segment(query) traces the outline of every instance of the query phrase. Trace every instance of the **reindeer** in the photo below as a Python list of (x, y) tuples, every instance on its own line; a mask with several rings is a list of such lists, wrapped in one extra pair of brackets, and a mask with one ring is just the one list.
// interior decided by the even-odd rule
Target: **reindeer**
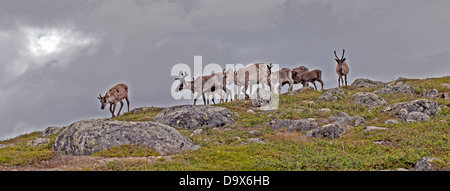
[(231, 90), (226, 87), (227, 83), (227, 74), (223, 68), (223, 71), (218, 73), (213, 73), (211, 74), (211, 78), (208, 79), (203, 86), (203, 90), (206, 92), (208, 100), (207, 101), (209, 105), (209, 98), (212, 94), (212, 101), (215, 105), (214, 96), (215, 93), (219, 94), (220, 98), (220, 103), (224, 103), (223, 94), (221, 93), (225, 92), (227, 97), (226, 96), (225, 102), (226, 100), (227, 102), (229, 97), (231, 102), (232, 100)]
[(344, 81), (342, 77), (343, 75), (345, 78), (345, 84), (347, 87), (347, 76), (349, 72), (349, 68), (346, 62), (345, 63), (346, 58), (344, 58), (345, 49), (343, 49), (343, 51), (341, 59), (339, 59), (336, 53), (336, 51), (334, 51), (334, 56), (335, 54), (336, 59), (335, 59), (337, 63), (336, 69), (336, 73), (337, 73), (339, 77), (338, 80), (338, 85), (340, 88), (341, 84), (341, 80), (342, 82), (342, 86), (344, 85)]
[[(197, 92), (198, 93), (196, 97), (194, 99), (194, 105), (196, 105), (196, 102), (199, 97), (202, 96), (205, 105), (209, 105), (209, 100), (206, 100), (206, 98), (205, 93), (214, 92), (215, 92), (220, 89), (226, 89), (227, 95), (229, 91), (231, 95), (231, 90), (224, 88), (221, 81), (222, 81), (222, 75), (214, 73), (210, 75), (205, 76), (201, 76), (195, 79), (195, 81), (193, 77), (192, 81), (187, 82), (184, 78), (188, 75), (186, 71), (185, 74), (181, 73), (181, 77), (177, 78), (174, 79), (176, 80), (180, 80), (180, 84), (178, 86), (175, 90), (175, 93), (184, 89), (188, 89), (193, 93)], [(212, 99), (213, 103), (215, 103), (214, 98)]]
[(247, 93), (247, 90), (250, 86), (250, 93), (252, 93), (252, 87), (253, 85), (261, 83), (262, 84), (262, 88), (265, 88), (265, 84), (263, 83), (267, 83), (271, 89), (271, 83), (268, 83), (268, 77), (270, 76), (271, 72), (272, 64), (268, 65), (267, 65), (263, 63), (257, 63), (247, 67), (239, 69), (238, 70), (234, 72), (234, 84), (238, 86), (237, 97), (239, 97), (242, 87), (244, 87), (244, 92), (243, 90), (246, 100), (250, 97)]
[(298, 82), (301, 83), (302, 83), (303, 87), (306, 87), (310, 81), (311, 82), (313, 83), (316, 90), (317, 90), (317, 88), (315, 82), (316, 81), (320, 82), (322, 87), (321, 88), (322, 91), (324, 86), (323, 82), (321, 79), (322, 71), (317, 69), (316, 70), (308, 71), (301, 73), (300, 74), (295, 71), (291, 72), (293, 73), (293, 80)]
[[(292, 74), (293, 84), (302, 84), (302, 81), (299, 80), (301, 79), (298, 75), (302, 74), (302, 73), (310, 70), (308, 68), (304, 66), (302, 66), (292, 69)], [(293, 89), (293, 87), (292, 87), (290, 91), (294, 90)]]
[[(277, 80), (278, 79), (279, 84), (278, 89), (278, 93), (281, 93), (281, 89), (285, 84), (289, 84), (289, 88), (288, 91), (292, 91), (293, 87), (294, 81), (292, 78), (292, 69), (288, 68), (282, 68), (282, 69), (276, 72), (271, 73), (271, 77), (270, 75), (268, 81), (271, 82), (271, 79)], [(273, 82), (272, 86), (273, 87), (277, 82)], [(275, 89), (271, 88), (272, 93), (274, 90)]]
[(99, 95), (98, 99), (100, 100), (101, 106), (102, 111), (109, 102), (110, 106), (110, 112), (112, 113), (112, 117), (116, 117), (115, 116), (114, 114), (117, 102), (120, 102), (121, 105), (119, 110), (117, 114), (118, 117), (124, 104), (122, 100), (125, 99), (127, 103), (128, 111), (129, 111), (128, 89), (127, 85), (123, 83), (120, 83), (109, 89), (109, 91), (103, 96)]

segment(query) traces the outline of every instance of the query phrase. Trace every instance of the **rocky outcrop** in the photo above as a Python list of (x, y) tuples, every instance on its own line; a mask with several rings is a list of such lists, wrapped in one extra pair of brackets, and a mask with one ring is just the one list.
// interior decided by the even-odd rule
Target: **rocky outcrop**
[(187, 150), (197, 149), (199, 146), (195, 145), (190, 139), (179, 132), (174, 128), (160, 123), (152, 122), (140, 122), (118, 121), (107, 119), (93, 119), (75, 122), (60, 132), (53, 147), (53, 149), (62, 154), (79, 156), (80, 155), (90, 155), (99, 151), (102, 150), (127, 144), (137, 144), (148, 147), (155, 150), (162, 155), (166, 155), (177, 154)]
[(317, 123), (313, 121), (305, 119), (297, 120), (288, 120), (284, 119), (277, 122), (277, 123), (273, 125), (273, 128), (277, 129), (284, 128), (288, 128), (288, 131), (295, 131), (293, 130), (302, 131), (307, 131), (317, 127)]
[(329, 102), (334, 101), (341, 100), (347, 97), (344, 90), (338, 87), (339, 88), (334, 88), (327, 91), (320, 96), (317, 100), (318, 101), (322, 101)]
[(351, 85), (351, 86), (358, 88), (367, 88), (380, 86), (384, 86), (384, 83), (380, 81), (374, 81), (367, 79), (361, 78), (356, 79)]
[[(430, 116), (433, 116), (441, 112), (441, 109), (439, 105), (436, 101), (432, 100), (422, 99), (418, 99), (420, 100), (415, 100), (411, 101), (396, 103), (390, 105), (383, 108), (383, 112), (387, 112), (399, 115), (401, 117), (406, 115), (411, 112), (415, 112), (415, 111), (424, 113)], [(402, 112), (400, 110), (404, 109)]]
[(374, 93), (379, 94), (395, 94), (399, 93), (408, 94), (414, 94), (415, 92), (415, 91), (414, 87), (408, 84), (397, 84), (399, 85), (389, 86), (388, 86), (384, 88), (374, 91)]
[(387, 101), (386, 101), (375, 93), (365, 92), (359, 92), (355, 94), (354, 93), (354, 98), (353, 102), (359, 104), (364, 105), (370, 107), (376, 107), (384, 105), (388, 104), (387, 103)]
[(312, 130), (307, 132), (305, 137), (322, 138), (338, 138), (347, 131), (348, 128), (343, 125), (337, 124), (338, 123), (334, 123), (332, 124), (328, 124)]
[(255, 92), (254, 90), (254, 93), (250, 95), (250, 99), (251, 99), (252, 106), (256, 107), (260, 107), (264, 105), (269, 104), (271, 100), (271, 92), (267, 90), (261, 88), (257, 88)]
[(158, 114), (156, 116), (153, 121), (164, 124), (174, 127), (186, 129), (195, 129), (201, 127), (219, 127), (234, 123), (233, 114), (228, 108), (222, 107), (213, 106), (205, 105), (181, 105), (167, 108), (163, 110)]

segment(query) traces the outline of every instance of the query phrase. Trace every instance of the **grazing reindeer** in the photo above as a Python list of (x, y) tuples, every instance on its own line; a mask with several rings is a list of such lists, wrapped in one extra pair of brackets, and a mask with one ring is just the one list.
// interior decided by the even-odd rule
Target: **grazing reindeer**
[[(282, 69), (276, 72), (271, 73), (271, 77), (270, 75), (268, 81), (271, 82), (271, 78), (276, 79), (274, 80), (278, 79), (279, 84), (278, 88), (278, 92), (279, 94), (281, 93), (281, 89), (285, 84), (289, 84), (289, 88), (288, 91), (292, 91), (293, 87), (294, 81), (292, 78), (292, 69), (288, 68), (282, 68)], [(277, 83), (278, 82), (273, 82), (272, 87)], [(271, 88), (272, 93), (275, 90)]]
[[(308, 68), (304, 66), (302, 66), (292, 69), (292, 74), (293, 84), (299, 84), (301, 83), (302, 85), (302, 81), (299, 80), (301, 79), (298, 75), (302, 74), (302, 73), (310, 70)], [(293, 87), (292, 87), (290, 91), (292, 91)]]
[(316, 81), (320, 82), (322, 87), (321, 88), (322, 91), (324, 86), (323, 82), (321, 79), (322, 71), (317, 69), (316, 70), (308, 71), (298, 74), (297, 71), (293, 71), (293, 76), (294, 81), (298, 81), (298, 82), (302, 83), (303, 87), (306, 87), (310, 81), (311, 82), (313, 83), (316, 90), (317, 90), (317, 88), (315, 82)]
[(343, 51), (341, 59), (339, 59), (335, 50), (334, 52), (336, 59), (335, 59), (337, 63), (336, 69), (336, 73), (337, 73), (339, 77), (338, 80), (338, 84), (339, 88), (342, 80), (342, 86), (344, 85), (344, 81), (342, 77), (343, 75), (345, 78), (345, 84), (347, 87), (347, 76), (349, 72), (349, 68), (346, 62), (345, 63), (346, 58), (344, 58), (345, 49), (343, 49)]
[(127, 103), (128, 111), (129, 111), (128, 89), (127, 85), (123, 83), (120, 83), (110, 89), (109, 90), (104, 96), (99, 95), (98, 99), (100, 100), (101, 106), (102, 111), (109, 102), (110, 106), (110, 112), (112, 113), (112, 117), (116, 117), (115, 116), (114, 114), (117, 102), (120, 102), (121, 105), (119, 110), (117, 114), (118, 117), (124, 104), (122, 100), (125, 99)]

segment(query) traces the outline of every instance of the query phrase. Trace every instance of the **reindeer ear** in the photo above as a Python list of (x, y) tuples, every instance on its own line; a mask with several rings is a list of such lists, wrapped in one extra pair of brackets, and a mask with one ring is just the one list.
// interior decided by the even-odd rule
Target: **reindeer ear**
[(347, 58), (343, 58), (342, 61), (345, 61), (346, 59)]

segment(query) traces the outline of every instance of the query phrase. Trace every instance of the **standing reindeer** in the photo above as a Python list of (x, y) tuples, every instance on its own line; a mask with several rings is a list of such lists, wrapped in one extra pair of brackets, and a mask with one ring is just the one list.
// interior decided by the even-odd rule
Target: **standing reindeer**
[(346, 62), (345, 63), (346, 58), (344, 58), (345, 49), (343, 49), (342, 57), (339, 59), (335, 50), (334, 52), (336, 59), (335, 59), (337, 63), (336, 69), (336, 73), (337, 73), (339, 77), (338, 80), (338, 85), (340, 88), (341, 84), (341, 80), (342, 82), (342, 86), (344, 85), (344, 81), (342, 76), (346, 77), (345, 78), (345, 84), (347, 87), (347, 76), (349, 72), (349, 68)]
[[(119, 111), (117, 114), (118, 117), (124, 104), (122, 100), (125, 99), (127, 103), (128, 111), (129, 111), (128, 89), (127, 85), (123, 83), (120, 83), (109, 89), (109, 91), (103, 96), (99, 95), (98, 99), (100, 100), (101, 106), (102, 111), (109, 102), (110, 106), (110, 112), (112, 113), (112, 117), (115, 117), (114, 113), (116, 106), (117, 102), (120, 102), (121, 104)], [(111, 106), (115, 105), (114, 106), (114, 107)]]
[[(201, 76), (188, 82), (184, 78), (189, 74), (186, 72), (183, 73), (185, 74), (181, 73), (181, 77), (174, 79), (180, 81), (180, 83), (176, 89), (175, 88), (175, 92), (182, 91), (180, 90), (186, 89), (190, 90), (193, 93), (197, 92), (198, 93), (196, 97), (194, 99), (194, 105), (196, 105), (196, 101), (201, 95), (206, 106), (208, 101), (208, 106), (209, 104), (209, 100), (205, 99), (210, 96), (205, 96), (205, 93), (214, 92), (218, 90), (223, 88), (227, 93), (231, 94), (231, 90), (226, 90), (224, 89), (222, 84), (223, 76), (219, 73), (214, 73), (210, 75), (205, 76)], [(214, 99), (213, 97), (213, 101), (214, 103)]]

